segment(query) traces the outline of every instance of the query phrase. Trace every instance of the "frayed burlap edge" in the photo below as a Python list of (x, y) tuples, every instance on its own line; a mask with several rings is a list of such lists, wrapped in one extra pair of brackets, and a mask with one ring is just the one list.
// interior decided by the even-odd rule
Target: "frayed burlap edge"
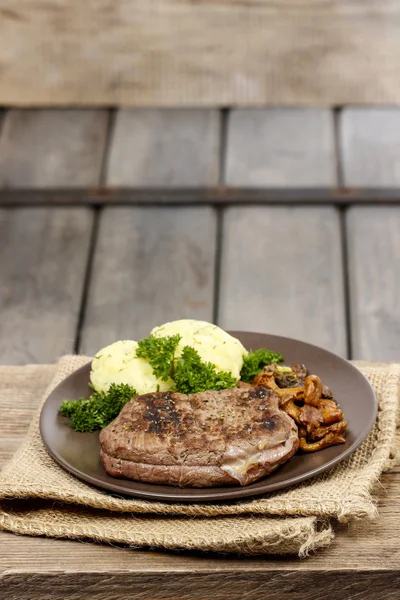
[(320, 548), (329, 546), (334, 537), (331, 525), (328, 520), (319, 520), (314, 517), (284, 518), (274, 518), (247, 516), (241, 517), (203, 518), (192, 519), (185, 517), (152, 517), (122, 513), (118, 514), (72, 506), (64, 506), (52, 503), (44, 507), (42, 501), (37, 509), (31, 502), (29, 508), (24, 509), (13, 501), (0, 503), (0, 529), (22, 535), (43, 536), (62, 539), (89, 540), (100, 543), (119, 544), (131, 549), (141, 548), (175, 550), (189, 550), (250, 555), (264, 554), (275, 555), (298, 555), (303, 558)]
[[(177, 505), (114, 497), (88, 486), (63, 471), (45, 454), (40, 457), (46, 461), (45, 470), (58, 471), (62, 479), (63, 491), (53, 485), (39, 487), (33, 482), (19, 482), (9, 477), (15, 465), (26, 460), (25, 452), (33, 436), (37, 439), (38, 416), (33, 420), (25, 442), (0, 477), (0, 496), (4, 498), (50, 498), (73, 504), (77, 502), (85, 506), (64, 506), (54, 503), (51, 509), (27, 510), (15, 515), (12, 501), (2, 503), (0, 511), (0, 527), (9, 531), (39, 535), (124, 543), (132, 547), (153, 547), (191, 549), (214, 551), (252, 553), (296, 554), (305, 555), (310, 551), (330, 543), (333, 533), (327, 518), (331, 516), (341, 521), (376, 515), (376, 508), (371, 497), (371, 490), (383, 469), (391, 467), (399, 458), (399, 447), (395, 442), (395, 425), (400, 413), (398, 404), (400, 372), (400, 365), (375, 365), (360, 363), (360, 367), (370, 379), (384, 371), (386, 384), (385, 394), (378, 394), (379, 406), (378, 422), (372, 434), (376, 439), (369, 442), (369, 450), (374, 449), (366, 462), (362, 454), (329, 473), (286, 492), (273, 494), (266, 498), (221, 505)], [(59, 381), (76, 368), (87, 362), (88, 357), (65, 357), (59, 363), (56, 375), (46, 391), (45, 398)], [(345, 496), (340, 500), (336, 497), (324, 503), (317, 500), (328, 485), (333, 486), (341, 485)], [(176, 531), (182, 532), (183, 524), (194, 524), (198, 534), (177, 538)], [(153, 532), (147, 531), (145, 537), (138, 530), (138, 518), (143, 525), (146, 518), (151, 520)], [(133, 530), (129, 532), (125, 523), (122, 534), (115, 532), (115, 524), (126, 517)], [(213, 527), (225, 524), (227, 537), (213, 537)], [(159, 529), (167, 523), (174, 528), (169, 534), (162, 535)], [(343, 468), (353, 476), (343, 482)], [(106, 533), (104, 519), (110, 521), (111, 532)], [(196, 516), (197, 519), (170, 517), (174, 515)], [(86, 507), (107, 511), (107, 517), (98, 515), (98, 511)], [(304, 502), (312, 490), (313, 503)], [(258, 532), (247, 530), (254, 521)], [(97, 513), (83, 522), (83, 514)], [(122, 516), (108, 511), (127, 511)], [(159, 516), (146, 517), (146, 512)], [(57, 525), (52, 521), (57, 515)], [(277, 527), (280, 532), (277, 539)]]

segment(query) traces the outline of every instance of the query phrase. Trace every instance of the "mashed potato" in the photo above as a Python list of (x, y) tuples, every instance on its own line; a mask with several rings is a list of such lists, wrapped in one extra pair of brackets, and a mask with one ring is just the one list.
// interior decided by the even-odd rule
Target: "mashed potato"
[(171, 336), (175, 334), (181, 335), (181, 340), (177, 348), (175, 356), (179, 357), (184, 346), (188, 345), (195, 349), (199, 354), (203, 361), (213, 363), (218, 370), (231, 372), (232, 376), (238, 379), (240, 378), (240, 373), (243, 363), (243, 359), (248, 353), (239, 340), (233, 337), (217, 326), (203, 321), (185, 319), (167, 323), (152, 330), (152, 334), (159, 337)]
[[(106, 392), (112, 383), (119, 384), (128, 384), (135, 388), (139, 395), (157, 391), (167, 391), (172, 389), (174, 384), (173, 380), (163, 381), (155, 377), (150, 363), (145, 359), (136, 357), (136, 352), (138, 345), (137, 341), (126, 340), (116, 342), (104, 348), (97, 353), (92, 362), (91, 382), (96, 391)], [(217, 370), (230, 372), (234, 378), (239, 379), (244, 357), (248, 353), (239, 341), (215, 325), (206, 322), (188, 319), (171, 322), (155, 328), (151, 332), (154, 336), (163, 337), (179, 334), (181, 339), (174, 356), (179, 357), (184, 346), (188, 345), (196, 350), (203, 361), (213, 363)]]
[(136, 341), (125, 340), (127, 341), (118, 341), (104, 348), (98, 352), (92, 362), (92, 368), (90, 378), (92, 384), (96, 391), (103, 392), (108, 391), (111, 383), (120, 384), (128, 384), (135, 388), (139, 395), (156, 391), (169, 391), (172, 387), (174, 383), (170, 380), (166, 382), (156, 379), (153, 373), (152, 368), (148, 361), (144, 359), (136, 357), (136, 352), (138, 345)]

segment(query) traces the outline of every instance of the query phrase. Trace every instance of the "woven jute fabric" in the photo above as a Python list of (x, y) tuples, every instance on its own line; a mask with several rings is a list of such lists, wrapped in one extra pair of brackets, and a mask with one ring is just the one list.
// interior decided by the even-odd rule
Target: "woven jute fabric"
[[(377, 509), (371, 492), (382, 471), (400, 462), (400, 364), (356, 363), (374, 387), (379, 406), (376, 424), (365, 442), (348, 460), (322, 475), (295, 487), (252, 500), (217, 504), (192, 504), (155, 502), (112, 495), (85, 484), (61, 469), (48, 454), (42, 442), (38, 427), (41, 404), (58, 383), (91, 359), (80, 356), (66, 356), (55, 366), (0, 367), (0, 406), (3, 416), (7, 410), (7, 429), (18, 426), (19, 412), (25, 407), (39, 406), (23, 444), (0, 474), (0, 529), (22, 534), (72, 538), (124, 544), (134, 547), (146, 547), (268, 554), (305, 554), (330, 543), (333, 538), (331, 520), (343, 522), (358, 518), (375, 517)], [(49, 384), (44, 393), (45, 382)]]

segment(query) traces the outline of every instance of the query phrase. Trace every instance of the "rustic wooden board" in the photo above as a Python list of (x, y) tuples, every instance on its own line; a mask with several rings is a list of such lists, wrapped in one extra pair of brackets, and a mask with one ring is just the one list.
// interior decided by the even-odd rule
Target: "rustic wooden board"
[(0, 42), (2, 84), (0, 90), (0, 103), (6, 105), (43, 105), (50, 104), (172, 106), (258, 105), (265, 104), (342, 105), (352, 103), (392, 103), (400, 101), (400, 87), (397, 75), (400, 69), (400, 41), (398, 33), (399, 5), (391, 0), (342, 1), (310, 0), (277, 2), (273, 0), (221, 0), (217, 2), (185, 0), (154, 0), (149, 10), (148, 0), (101, 0), (96, 9), (89, 3), (61, 0), (54, 5), (35, 0), (1, 0), (2, 28)]
[(106, 142), (108, 123), (108, 112), (103, 110), (22, 110), (14, 109), (6, 113), (0, 136), (0, 187), (30, 187), (34, 188), (95, 186), (99, 184)]
[(273, 109), (246, 110), (242, 109), (232, 111), (229, 116), (227, 133), (226, 184), (230, 186), (279, 187), (301, 187), (334, 186), (336, 182), (336, 165), (333, 112), (326, 109), (288, 109), (277, 108)]
[[(48, 367), (45, 365), (46, 373), (38, 375), (37, 371), (37, 365), (32, 366), (24, 366), (28, 372), (26, 377), (29, 378), (29, 370), (33, 368), (35, 371), (35, 384), (38, 392), (34, 403), (26, 394), (20, 394), (16, 400), (14, 394), (3, 395), (0, 405), (1, 415), (7, 415), (7, 418), (2, 418), (0, 430), (1, 441), (0, 446), (0, 470), (16, 451), (20, 445), (37, 410), (39, 404), (48, 386), (49, 380), (49, 374)], [(0, 386), (4, 391), (4, 381), (0, 379)], [(0, 564), (2, 554), (0, 550)], [(18, 370), (21, 367), (13, 367)], [(13, 417), (9, 418), (12, 413)]]
[(350, 186), (375, 187), (400, 187), (400, 155), (399, 151), (400, 139), (400, 108), (346, 108), (341, 112), (339, 121), (340, 125), (340, 146), (344, 184)]
[(228, 329), (238, 329), (278, 334), (305, 340), (327, 348), (342, 355), (346, 355), (346, 337), (341, 244), (339, 214), (333, 207), (236, 207), (227, 209), (224, 216), (219, 317), (221, 326)]
[(382, 361), (399, 360), (400, 352), (400, 277), (399, 261), (400, 253), (400, 206), (390, 207), (358, 207), (350, 208), (347, 215), (347, 241), (349, 256), (349, 268), (351, 319), (351, 329), (353, 357), (361, 359)]
[(108, 170), (107, 183), (113, 186), (197, 186), (216, 185), (219, 180), (220, 129), (219, 111), (214, 110), (189, 109), (167, 110), (135, 109), (118, 111), (112, 140)]
[(0, 273), (0, 363), (5, 364), (18, 364), (55, 361), (61, 354), (73, 350), (80, 307), (92, 225), (92, 212), (85, 208), (27, 208), (23, 209), (1, 209), (0, 214), (0, 242), (1, 250)]
[(106, 209), (102, 215), (82, 336), (82, 350), (89, 354), (95, 353), (99, 348), (118, 339), (138, 339), (147, 335), (154, 326), (170, 320), (185, 318), (212, 320), (213, 316), (215, 248), (216, 244), (216, 214), (212, 208), (137, 207)]

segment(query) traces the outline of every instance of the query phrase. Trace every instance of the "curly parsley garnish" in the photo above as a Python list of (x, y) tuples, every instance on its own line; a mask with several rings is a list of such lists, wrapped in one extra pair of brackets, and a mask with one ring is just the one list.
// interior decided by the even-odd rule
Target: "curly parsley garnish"
[(163, 380), (173, 379), (175, 391), (188, 394), (200, 392), (210, 389), (219, 390), (235, 386), (237, 380), (228, 372), (219, 372), (212, 363), (202, 361), (200, 356), (196, 350), (189, 346), (185, 346), (179, 358), (174, 358), (176, 349), (182, 337), (178, 334), (173, 336), (157, 337), (152, 335), (138, 342), (137, 356), (148, 360), (153, 369), (154, 376)]
[(244, 357), (243, 365), (241, 371), (241, 380), (248, 383), (251, 383), (254, 377), (263, 370), (264, 366), (274, 363), (279, 363), (283, 362), (284, 358), (282, 354), (261, 348), (255, 351), (250, 351), (246, 357)]
[(136, 390), (128, 384), (112, 384), (106, 393), (94, 391), (89, 398), (80, 398), (77, 400), (66, 400), (62, 402), (60, 409), (61, 415), (71, 418), (71, 426), (75, 431), (82, 432), (91, 432), (105, 427), (117, 417), (123, 407), (132, 397), (136, 395)]
[(236, 380), (229, 372), (217, 371), (215, 367), (212, 363), (202, 361), (197, 351), (189, 346), (185, 346), (180, 357), (176, 361), (174, 376), (175, 386), (176, 391), (187, 394), (202, 392), (206, 390), (220, 390), (233, 387), (236, 387)]
[(136, 352), (136, 356), (142, 358), (147, 359), (152, 367), (155, 377), (164, 381), (166, 381), (174, 375), (174, 354), (181, 338), (179, 334), (175, 335), (166, 337), (158, 337), (151, 335), (147, 338), (145, 338), (138, 342), (138, 348)]

